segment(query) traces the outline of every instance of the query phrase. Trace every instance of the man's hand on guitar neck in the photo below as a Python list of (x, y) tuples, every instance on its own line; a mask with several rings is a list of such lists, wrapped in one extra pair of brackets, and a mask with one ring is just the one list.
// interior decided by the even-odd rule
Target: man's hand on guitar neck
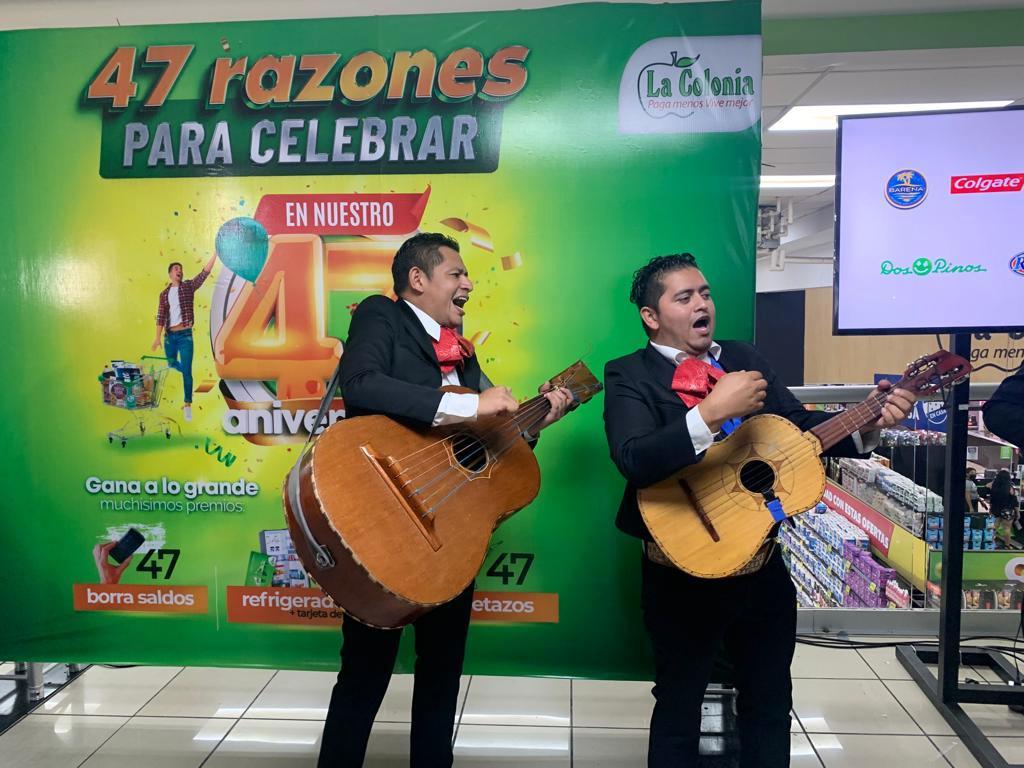
[(541, 430), (561, 419), (572, 407), (574, 400), (572, 393), (565, 387), (553, 387), (549, 381), (545, 381), (538, 389), (538, 394), (544, 394), (550, 404), (551, 409), (537, 428), (537, 431)]
[(917, 399), (915, 394), (907, 390), (901, 389), (894, 389), (889, 381), (884, 379), (879, 382), (876, 392), (887, 393), (887, 397), (883, 407), (881, 416), (873, 426), (873, 429), (881, 429), (891, 427), (901, 422), (909, 416)]
[(738, 371), (724, 374), (715, 384), (713, 389), (697, 407), (702, 419), (712, 433), (717, 433), (725, 422), (732, 418), (741, 418), (757, 411), (763, 406), (766, 397), (767, 383), (762, 374), (756, 371)]

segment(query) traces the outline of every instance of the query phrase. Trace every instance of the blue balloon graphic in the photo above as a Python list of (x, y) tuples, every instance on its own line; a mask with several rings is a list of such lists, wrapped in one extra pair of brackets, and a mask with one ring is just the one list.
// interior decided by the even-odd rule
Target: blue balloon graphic
[(215, 244), (218, 255), (222, 263), (236, 274), (250, 282), (254, 282), (265, 264), (268, 252), (268, 235), (264, 227), (257, 221), (248, 217), (238, 217), (228, 221), (221, 226), (216, 236)]

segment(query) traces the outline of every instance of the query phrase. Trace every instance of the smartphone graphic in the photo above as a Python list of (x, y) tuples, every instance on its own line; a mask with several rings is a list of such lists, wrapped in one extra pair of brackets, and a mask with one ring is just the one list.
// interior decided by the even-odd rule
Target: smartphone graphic
[(129, 530), (121, 537), (113, 548), (109, 551), (108, 555), (113, 561), (119, 565), (125, 561), (128, 557), (138, 550), (145, 540), (142, 534), (134, 528), (129, 528)]

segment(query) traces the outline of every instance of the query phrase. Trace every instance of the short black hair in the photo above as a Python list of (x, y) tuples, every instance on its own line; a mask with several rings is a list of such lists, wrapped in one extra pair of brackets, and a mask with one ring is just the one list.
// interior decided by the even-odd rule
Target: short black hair
[(434, 268), (444, 260), (439, 248), (447, 247), (459, 253), (459, 243), (451, 237), (440, 233), (420, 233), (407, 239), (399, 248), (393, 260), (391, 268), (395, 294), (400, 295), (409, 288), (409, 271), (414, 267), (418, 267), (430, 277)]
[(664, 291), (664, 285), (661, 279), (665, 274), (681, 269), (699, 269), (696, 259), (691, 253), (682, 253), (655, 257), (642, 267), (634, 272), (630, 293), (630, 301), (636, 305), (639, 310), (645, 307), (656, 308), (659, 299)]
[(167, 270), (168, 274), (169, 274), (171, 270), (174, 266), (178, 266), (183, 268), (181, 262), (171, 262), (168, 266)]

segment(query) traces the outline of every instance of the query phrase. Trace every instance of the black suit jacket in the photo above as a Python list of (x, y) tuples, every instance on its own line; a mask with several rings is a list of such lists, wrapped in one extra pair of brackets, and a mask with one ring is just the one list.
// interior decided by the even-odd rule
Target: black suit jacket
[[(628, 482), (617, 515), (617, 526), (628, 534), (651, 541), (651, 536), (641, 516), (636, 499), (637, 489), (657, 483), (686, 466), (697, 463), (703, 455), (696, 456), (686, 422), (686, 414), (689, 409), (670, 387), (676, 367), (648, 343), (645, 348), (610, 362), (605, 366), (605, 426), (612, 459)], [(832, 414), (807, 410), (777, 378), (765, 359), (748, 343), (721, 341), (722, 352), (717, 360), (725, 371), (756, 370), (763, 374), (768, 384), (765, 404), (760, 413), (771, 413), (787, 418), (804, 431), (830, 418)], [(829, 450), (828, 455), (843, 456), (860, 456), (851, 437)]]
[(993, 396), (984, 406), (983, 413), (985, 424), (989, 430), (1003, 439), (1019, 447), (1024, 449), (1024, 367), (1014, 374), (1006, 378), (997, 389)]
[[(430, 337), (411, 308), (403, 300), (393, 301), (379, 294), (362, 301), (353, 314), (348, 337), (341, 360), (341, 388), (347, 416), (383, 414), (416, 426), (431, 425), (443, 394), (440, 390), (442, 375)], [(475, 355), (465, 360), (458, 376), (464, 387), (480, 392), (482, 373)]]

